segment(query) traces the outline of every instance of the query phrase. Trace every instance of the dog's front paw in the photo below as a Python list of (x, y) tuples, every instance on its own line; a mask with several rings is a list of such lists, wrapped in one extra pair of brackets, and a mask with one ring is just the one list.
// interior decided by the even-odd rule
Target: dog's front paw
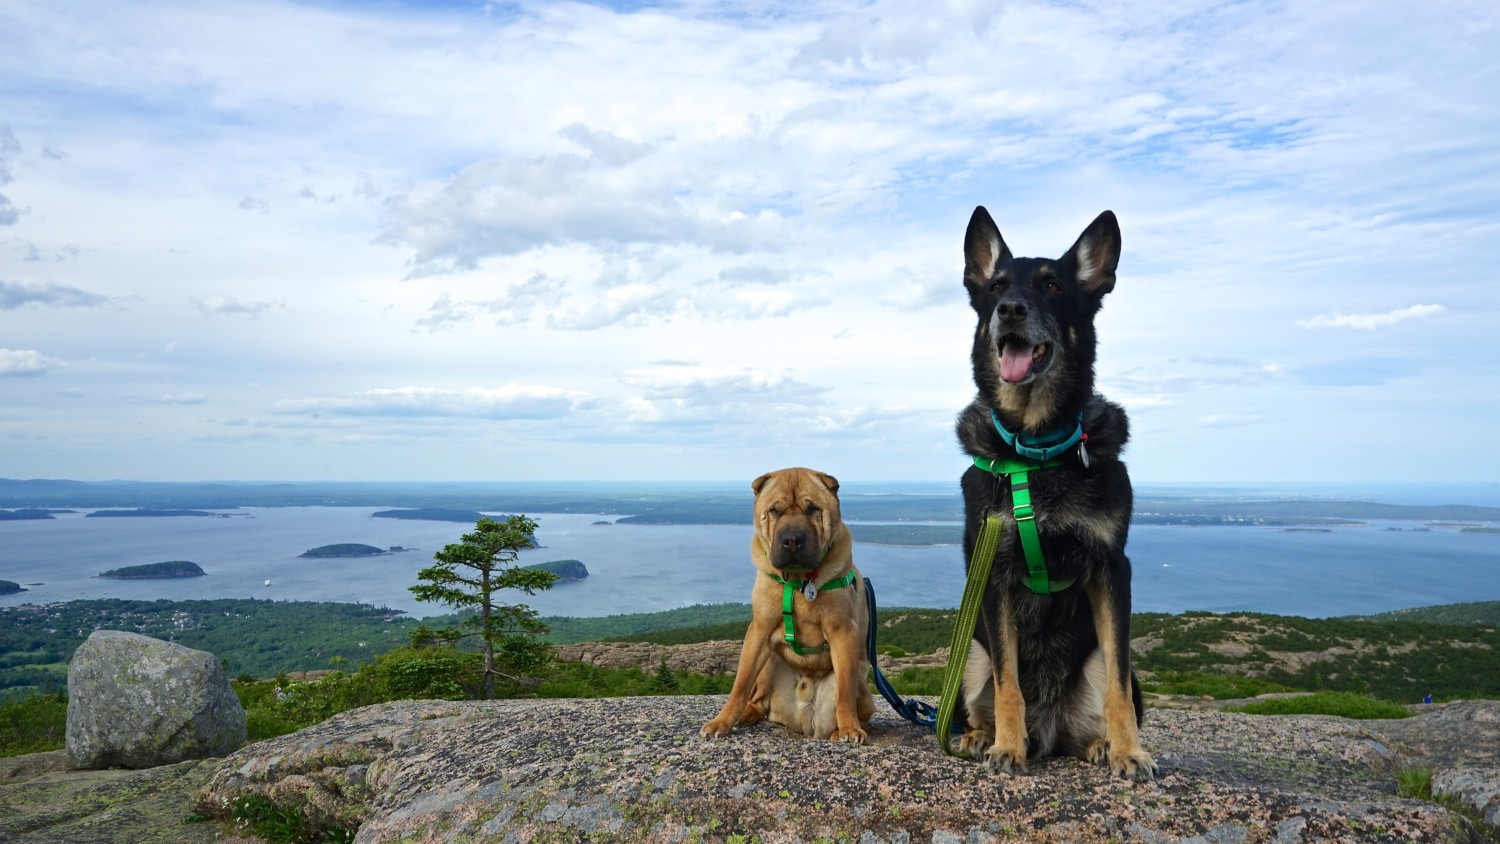
[(1092, 740), (1086, 748), (1084, 753), (1084, 757), (1089, 763), (1100, 765), (1104, 765), (1108, 763), (1108, 743), (1103, 737)]
[(989, 731), (978, 728), (971, 728), (961, 736), (957, 744), (958, 750), (972, 759), (979, 760), (983, 758), (984, 751), (993, 743), (993, 737)]
[(850, 729), (836, 729), (831, 733), (829, 737), (831, 741), (840, 741), (858, 744), (864, 744), (867, 739), (867, 732), (858, 726)]
[(1024, 745), (1020, 747), (1002, 748), (998, 743), (989, 747), (984, 753), (983, 761), (986, 768), (991, 774), (1024, 775), (1030, 772), (1026, 763), (1026, 752)]
[(1108, 756), (1108, 763), (1112, 773), (1137, 782), (1144, 782), (1154, 779), (1158, 772), (1158, 767), (1151, 755), (1142, 749), (1137, 748), (1130, 752), (1119, 752), (1109, 751)]
[(767, 713), (758, 704), (752, 703), (746, 705), (737, 722), (737, 726), (744, 727), (752, 726), (757, 724), (765, 718)]
[(705, 723), (700, 730), (700, 735), (702, 738), (711, 739), (726, 735), (731, 732), (733, 725), (732, 720), (728, 719), (721, 715)]

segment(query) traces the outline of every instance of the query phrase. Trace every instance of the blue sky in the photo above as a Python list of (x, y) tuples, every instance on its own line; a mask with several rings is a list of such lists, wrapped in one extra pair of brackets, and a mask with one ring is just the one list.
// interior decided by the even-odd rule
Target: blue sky
[(1058, 256), (1104, 208), (1118, 214), (1125, 239), (1119, 282), (1100, 317), (1099, 389), (1131, 411), (1130, 469), (1138, 481), (1500, 481), (1500, 459), (1488, 445), (1500, 407), (1496, 305), (1500, 239), (1500, 9), (1493, 2), (1397, 3), (1149, 2), (359, 4), (167, 3), (0, 3), (0, 476), (99, 479), (746, 479), (785, 465), (810, 465), (849, 480), (945, 480), (964, 469), (951, 421), (973, 393), (966, 359), (973, 321), (960, 280), (962, 231), (975, 204), (986, 205), (1017, 254)]

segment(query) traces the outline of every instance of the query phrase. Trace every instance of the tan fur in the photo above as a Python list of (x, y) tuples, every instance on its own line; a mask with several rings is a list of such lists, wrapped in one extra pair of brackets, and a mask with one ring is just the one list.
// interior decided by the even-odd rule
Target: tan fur
[(1108, 589), (1089, 582), (1085, 587), (1090, 601), (1099, 642), (1097, 654), (1104, 666), (1103, 733), (1105, 746), (1101, 747), (1097, 741), (1089, 746), (1088, 757), (1095, 761), (1103, 761), (1107, 756), (1107, 764), (1115, 774), (1138, 780), (1146, 779), (1156, 771), (1155, 761), (1140, 745), (1135, 710), (1129, 692), (1131, 680), (1118, 674), (1120, 647), (1128, 648), (1130, 643), (1117, 641), (1113, 622), (1114, 614)]
[[(868, 737), (864, 728), (875, 709), (866, 679), (870, 668), (864, 647), (870, 621), (862, 583), (852, 562), (852, 537), (843, 522), (837, 496), (838, 482), (831, 475), (796, 467), (763, 475), (752, 484), (755, 495), (755, 532), (751, 542), (751, 560), (758, 572), (751, 596), (752, 614), (730, 695), (721, 711), (699, 730), (703, 737), (726, 735), (737, 725), (747, 725), (766, 718), (804, 735), (861, 743)], [(771, 562), (775, 538), (790, 523), (805, 526), (816, 545), (821, 561), (814, 580), (820, 585), (855, 570), (855, 582), (843, 588), (822, 590), (812, 602), (799, 591), (794, 595), (793, 616), (798, 643), (806, 648), (828, 643), (829, 651), (798, 656), (783, 639), (782, 586), (771, 576), (783, 573)]]

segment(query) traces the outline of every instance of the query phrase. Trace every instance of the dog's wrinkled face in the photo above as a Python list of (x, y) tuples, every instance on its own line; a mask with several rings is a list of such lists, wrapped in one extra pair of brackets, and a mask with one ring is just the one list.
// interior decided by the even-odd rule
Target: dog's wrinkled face
[(834, 476), (798, 467), (764, 474), (751, 483), (755, 498), (756, 534), (766, 551), (768, 560), (777, 570), (806, 571), (818, 568), (834, 540), (841, 517), (837, 492), (839, 485)]
[(1096, 341), (1092, 321), (1114, 283), (1121, 242), (1118, 224), (1112, 212), (1103, 212), (1085, 231), (1071, 249), (1060, 259), (1015, 258), (988, 213), (982, 206), (975, 209), (965, 237), (965, 285), (978, 316), (973, 356), (976, 384), (999, 407), (1028, 417), (1028, 421), (1042, 422), (1056, 406), (1068, 403), (1064, 395), (1091, 386)]

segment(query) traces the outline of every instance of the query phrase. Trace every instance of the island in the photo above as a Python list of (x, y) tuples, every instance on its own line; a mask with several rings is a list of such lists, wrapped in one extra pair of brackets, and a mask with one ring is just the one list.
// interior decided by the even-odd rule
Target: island
[(228, 518), (228, 514), (214, 513), (200, 510), (138, 508), (130, 510), (99, 510), (85, 514), (85, 517), (184, 517), (188, 516), (199, 517), (211, 517)]
[(51, 519), (55, 518), (51, 512), (43, 509), (29, 508), (21, 508), (23, 509), (9, 510), (0, 509), (0, 521), (15, 520), (28, 520)]
[(963, 524), (856, 524), (849, 526), (853, 539), (856, 543), (895, 546), (920, 547), (959, 545), (963, 540)]
[(445, 521), (450, 522), (475, 523), (482, 518), (490, 518), (496, 521), (503, 521), (507, 516), (487, 516), (477, 511), (458, 509), (432, 508), (418, 508), (414, 509), (386, 510), (373, 513), (372, 518)]
[(565, 583), (582, 581), (590, 575), (581, 561), (574, 559), (567, 559), (533, 564), (521, 567), (527, 569), (548, 571), (557, 575), (556, 583)]
[(128, 566), (110, 570), (99, 574), (99, 578), (120, 579), (151, 579), (193, 577), (203, 576), (207, 573), (194, 562), (177, 560), (158, 563)]
[(396, 546), (386, 549), (366, 544), (352, 543), (342, 543), (315, 547), (297, 556), (304, 558), (345, 558), (379, 556), (411, 550)]
[(18, 593), (26, 590), (18, 583), (6, 580), (0, 580), (0, 595), (5, 595)]

